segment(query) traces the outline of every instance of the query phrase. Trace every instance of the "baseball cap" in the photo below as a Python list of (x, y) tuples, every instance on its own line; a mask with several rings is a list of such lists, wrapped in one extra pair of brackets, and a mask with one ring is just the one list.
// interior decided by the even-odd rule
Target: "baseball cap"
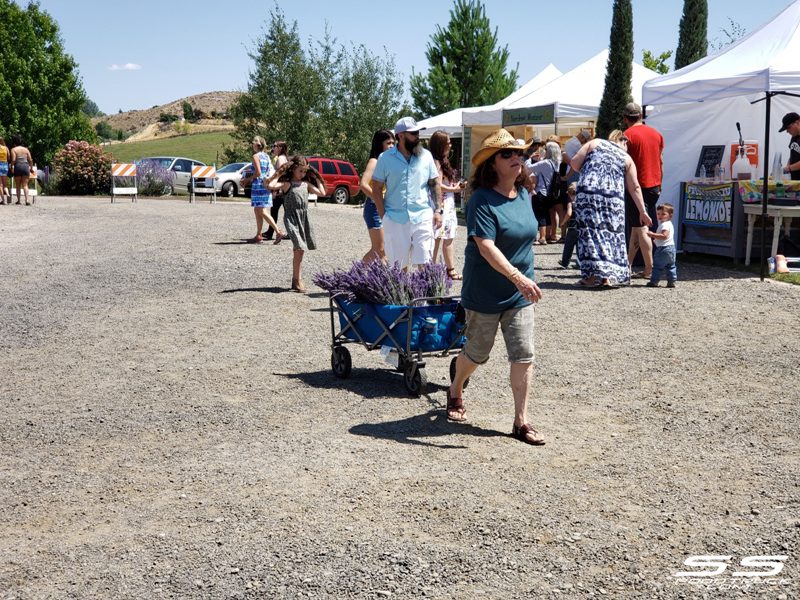
[(395, 133), (399, 133), (406, 132), (412, 133), (420, 131), (425, 129), (425, 127), (420, 127), (415, 120), (411, 117), (404, 117), (397, 121), (394, 128)]
[(794, 112), (790, 112), (783, 116), (782, 121), (782, 126), (779, 130), (779, 132), (785, 131), (789, 125), (800, 119), (800, 114)]
[(624, 108), (623, 112), (623, 116), (630, 117), (638, 117), (642, 115), (642, 109), (640, 105), (634, 102), (629, 102)]

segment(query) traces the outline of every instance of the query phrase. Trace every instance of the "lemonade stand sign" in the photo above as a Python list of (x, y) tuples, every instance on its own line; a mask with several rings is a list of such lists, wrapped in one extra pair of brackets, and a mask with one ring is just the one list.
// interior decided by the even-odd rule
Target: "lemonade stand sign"
[(731, 211), (733, 203), (734, 187), (731, 182), (718, 184), (687, 183), (685, 187), (685, 195), (683, 200), (684, 214), (683, 223), (706, 227), (731, 228)]

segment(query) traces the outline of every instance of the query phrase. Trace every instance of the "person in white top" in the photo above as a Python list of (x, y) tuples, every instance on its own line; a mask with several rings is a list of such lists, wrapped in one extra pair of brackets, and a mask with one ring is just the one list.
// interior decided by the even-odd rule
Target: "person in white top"
[(674, 288), (677, 279), (676, 258), (676, 250), (674, 240), (674, 228), (671, 220), (674, 212), (674, 207), (668, 203), (663, 203), (657, 207), (656, 212), (659, 225), (656, 232), (647, 231), (646, 234), (653, 240), (654, 246), (653, 267), (650, 280), (647, 284), (648, 287), (657, 287), (663, 270), (665, 272), (668, 288)]

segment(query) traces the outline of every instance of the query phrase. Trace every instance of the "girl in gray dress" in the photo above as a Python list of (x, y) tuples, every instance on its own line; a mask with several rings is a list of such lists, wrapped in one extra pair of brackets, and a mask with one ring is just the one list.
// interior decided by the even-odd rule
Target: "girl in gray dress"
[(277, 177), (268, 185), (271, 190), (283, 193), (284, 197), (284, 221), (287, 234), (293, 244), (293, 259), (292, 290), (304, 294), (306, 290), (301, 275), (301, 266), (305, 251), (317, 249), (308, 212), (308, 194), (312, 193), (321, 196), (326, 196), (326, 191), (324, 181), (319, 173), (309, 165), (305, 157), (296, 155), (278, 170)]

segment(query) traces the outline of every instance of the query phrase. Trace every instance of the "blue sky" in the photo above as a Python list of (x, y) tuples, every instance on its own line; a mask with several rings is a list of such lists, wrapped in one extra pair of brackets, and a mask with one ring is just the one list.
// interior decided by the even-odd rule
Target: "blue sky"
[[(87, 95), (105, 112), (149, 108), (202, 92), (218, 90), (245, 90), (253, 64), (247, 50), (254, 49), (275, 4), (273, 0), (250, 0), (231, 5), (216, 1), (139, 0), (134, 3), (112, 3), (105, 0), (40, 0), (41, 7), (57, 20), (66, 51), (76, 59)], [(321, 38), (327, 24), (339, 42), (364, 45), (376, 53), (390, 52), (407, 85), (412, 70), (427, 71), (425, 48), (436, 25), (447, 26), (451, 0), (405, 0), (401, 2), (330, 0), (303, 0), (299, 2), (280, 2), (288, 21), (297, 21), (302, 40)], [(502, 45), (508, 45), (511, 67), (519, 62), (520, 85), (552, 62), (564, 73), (608, 46), (612, 0), (573, 0), (569, 2), (504, 2), (485, 0), (486, 10)], [(640, 63), (642, 49), (658, 52), (675, 48), (683, 0), (633, 0), (634, 14), (635, 58)], [(792, 3), (788, 0), (709, 0), (709, 39), (725, 39), (720, 28), (729, 28), (729, 17), (750, 33)]]

